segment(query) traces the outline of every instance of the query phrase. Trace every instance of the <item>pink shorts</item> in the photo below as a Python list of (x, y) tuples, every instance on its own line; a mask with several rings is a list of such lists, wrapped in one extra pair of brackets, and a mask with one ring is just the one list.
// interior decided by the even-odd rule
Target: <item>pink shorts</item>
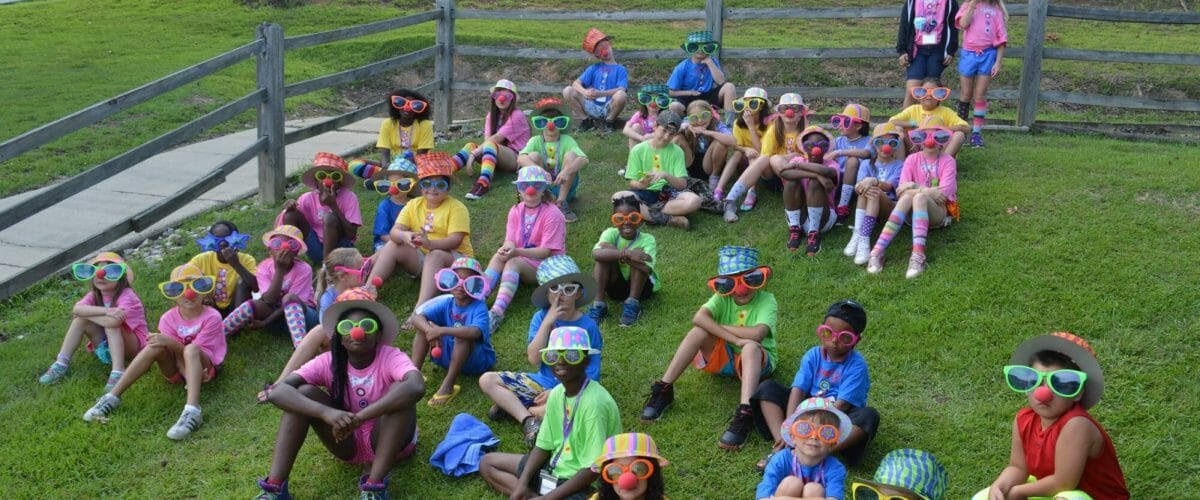
[[(209, 369), (204, 372), (202, 382), (206, 383), (212, 380), (217, 376), (218, 370), (218, 366), (214, 365), (209, 367)], [(181, 372), (176, 372), (173, 376), (165, 377), (169, 384), (181, 384), (187, 381), (185, 377)]]
[[(375, 425), (375, 419), (366, 422), (354, 431), (354, 437), (356, 450), (354, 455), (347, 463), (358, 465), (369, 464), (373, 462), (375, 457), (371, 436)], [(396, 461), (401, 461), (408, 458), (413, 455), (418, 441), (419, 433), (419, 428), (414, 431), (414, 435), (412, 441), (398, 452), (396, 456)]]

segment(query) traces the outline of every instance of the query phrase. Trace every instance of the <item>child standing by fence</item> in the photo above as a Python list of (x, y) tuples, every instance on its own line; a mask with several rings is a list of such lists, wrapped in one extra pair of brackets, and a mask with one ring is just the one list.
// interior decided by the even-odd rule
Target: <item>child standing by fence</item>
[(901, 14), (896, 47), (901, 67), (906, 68), (906, 92), (903, 106), (907, 108), (919, 99), (911, 95), (911, 89), (921, 86), (922, 81), (932, 78), (936, 80), (940, 79), (945, 67), (949, 65), (958, 47), (958, 29), (954, 22), (958, 9), (957, 0), (905, 0)]
[[(970, 110), (972, 118), (972, 130), (969, 143), (971, 147), (980, 148), (984, 147), (981, 135), (988, 105), (986, 94), (991, 80), (999, 71), (1007, 43), (1007, 28), (1008, 12), (1003, 0), (966, 0), (955, 19), (957, 27), (963, 31), (963, 44), (958, 65), (961, 83), (958, 110), (959, 117), (966, 120)], [(974, 107), (969, 109), (973, 101)]]

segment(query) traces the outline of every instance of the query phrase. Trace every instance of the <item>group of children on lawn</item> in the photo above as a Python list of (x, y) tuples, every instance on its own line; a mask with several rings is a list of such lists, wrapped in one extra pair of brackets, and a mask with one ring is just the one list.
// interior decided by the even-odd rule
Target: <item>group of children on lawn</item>
[[(268, 475), (257, 482), (265, 498), (287, 498), (290, 472), (310, 427), (336, 458), (365, 467), (359, 485), (365, 497), (385, 495), (393, 464), (413, 454), (419, 436), (415, 405), (427, 394), (421, 367), (427, 358), (446, 371), (426, 404), (444, 406), (460, 394), (459, 375), (478, 375), (479, 387), (493, 402), (488, 417), (520, 423), (528, 454), (486, 453), (478, 467), (488, 485), (510, 498), (577, 497), (618, 498), (663, 498), (663, 457), (650, 435), (624, 432), (616, 403), (599, 380), (607, 299), (621, 301), (620, 326), (638, 322), (642, 303), (660, 290), (656, 239), (642, 229), (647, 223), (685, 228), (706, 197), (715, 200), (729, 223), (754, 206), (760, 179), (780, 180), (789, 228), (787, 248), (815, 254), (836, 220), (854, 221), (845, 254), (878, 273), (889, 242), (911, 213), (914, 239), (909, 278), (924, 271), (924, 235), (957, 217), (955, 153), (969, 130), (954, 112), (939, 105), (950, 93), (931, 80), (910, 90), (919, 103), (871, 129), (869, 109), (853, 103), (831, 119), (840, 136), (808, 123), (811, 115), (798, 94), (783, 94), (774, 107), (763, 89), (750, 88), (738, 99), (713, 55), (720, 47), (707, 33), (690, 33), (682, 48), (689, 54), (664, 85), (644, 85), (636, 96), (639, 109), (622, 129), (631, 146), (624, 174), (630, 188), (612, 195), (611, 225), (593, 246), (591, 275), (566, 254), (566, 225), (579, 217), (570, 208), (589, 158), (570, 136), (571, 110), (556, 97), (540, 100), (528, 121), (519, 108), (517, 87), (505, 79), (494, 86), (482, 144), (468, 144), (453, 155), (434, 151), (428, 99), (408, 90), (395, 91), (378, 143), (384, 161), (353, 160), (321, 152), (300, 179), (310, 190), (284, 205), (274, 228), (261, 237), (271, 256), (260, 263), (245, 251), (249, 238), (229, 222), (217, 222), (198, 243), (203, 253), (173, 270), (159, 291), (175, 303), (150, 334), (129, 265), (108, 251), (72, 267), (74, 277), (91, 285), (76, 307), (58, 358), (40, 379), (45, 385), (63, 379), (80, 342), (113, 368), (101, 398), (83, 415), (86, 421), (110, 419), (126, 390), (155, 364), (170, 383), (186, 384), (188, 403), (167, 437), (183, 440), (201, 426), (200, 387), (219, 374), (228, 339), (249, 328), (287, 331), (296, 349), (274, 383), (265, 384), (257, 398), (283, 410)], [(707, 283), (714, 294), (700, 309), (638, 415), (644, 425), (658, 421), (674, 401), (674, 386), (688, 367), (740, 381), (740, 395), (728, 428), (716, 439), (719, 448), (740, 449), (755, 429), (775, 446), (757, 465), (764, 472), (755, 497), (845, 498), (848, 465), (857, 467), (879, 427), (880, 414), (868, 404), (868, 361), (855, 349), (867, 330), (867, 309), (851, 299), (832, 304), (816, 329), (816, 344), (803, 355), (789, 389), (771, 377), (780, 365), (776, 336), (778, 304), (766, 287), (773, 273), (753, 247), (724, 246), (718, 250), (716, 274)], [(1009, 465), (978, 498), (1129, 498), (1110, 437), (1087, 413), (1103, 393), (1104, 377), (1090, 345), (1071, 333), (1039, 336), (1019, 345), (1003, 374), (1011, 390), (1027, 395), (1028, 406), (1015, 416)], [(589, 128), (616, 130), (629, 75), (614, 61), (610, 38), (592, 29), (583, 47), (601, 60), (562, 93)], [(872, 479), (849, 481), (851, 498), (942, 498), (949, 480), (945, 469), (926, 450), (902, 449), (887, 453)], [(504, 241), (484, 268), (474, 257), (468, 207), (448, 193), (458, 170), (472, 176), (475, 162), (480, 174), (466, 198), (477, 199), (492, 190), (497, 171), (515, 171), (519, 201), (508, 211)], [(490, 341), (522, 283), (532, 286), (536, 312), (528, 326), (527, 371), (495, 371), (497, 356)], [(397, 269), (420, 284), (415, 312), (403, 321), (376, 300), (379, 288)], [(369, 259), (354, 249), (362, 215), (352, 187), (357, 177), (380, 194)], [(391, 346), (403, 328), (415, 332), (409, 353)], [(883, 214), (890, 214), (872, 249), (873, 227)], [(688, 181), (708, 175), (708, 190)]]

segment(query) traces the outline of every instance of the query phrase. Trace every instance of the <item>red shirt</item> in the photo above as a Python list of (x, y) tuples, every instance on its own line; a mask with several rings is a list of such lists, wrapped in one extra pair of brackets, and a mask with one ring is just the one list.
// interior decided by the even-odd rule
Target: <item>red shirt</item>
[(1077, 487), (1097, 500), (1115, 499), (1126, 500), (1130, 498), (1111, 438), (1100, 424), (1094, 420), (1082, 406), (1076, 404), (1046, 429), (1041, 429), (1041, 418), (1029, 407), (1021, 408), (1016, 417), (1017, 427), (1022, 443), (1028, 472), (1035, 477), (1043, 478), (1053, 474), (1057, 439), (1067, 422), (1073, 418), (1080, 417), (1085, 418), (1098, 428), (1104, 440), (1101, 452), (1097, 456), (1087, 459)]

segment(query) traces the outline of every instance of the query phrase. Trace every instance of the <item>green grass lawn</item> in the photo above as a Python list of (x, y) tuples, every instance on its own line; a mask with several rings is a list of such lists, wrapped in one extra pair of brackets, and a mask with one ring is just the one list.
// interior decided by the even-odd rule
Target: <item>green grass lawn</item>
[[(866, 305), (871, 320), (860, 348), (872, 370), (871, 404), (884, 415), (880, 433), (854, 477), (869, 476), (881, 457), (892, 448), (915, 447), (934, 452), (952, 476), (949, 498), (962, 498), (989, 483), (1006, 462), (1012, 417), (1025, 400), (1005, 388), (999, 372), (1014, 347), (1028, 337), (1057, 330), (1076, 331), (1093, 343), (1109, 382), (1104, 399), (1092, 412), (1112, 436), (1134, 498), (1166, 498), (1200, 487), (1192, 458), (1200, 433), (1185, 416), (1200, 413), (1200, 394), (1191, 365), (1200, 343), (1196, 216), (1200, 213), (1200, 172), (1184, 167), (1200, 161), (1196, 146), (1154, 145), (1051, 134), (996, 134), (989, 136), (989, 150), (964, 150), (959, 174), (962, 223), (930, 234), (928, 273), (916, 281), (903, 279), (911, 233), (904, 231), (889, 250), (890, 266), (874, 277), (840, 254), (849, 232), (839, 227), (827, 237), (825, 251), (811, 259), (784, 251), (785, 229), (779, 195), (764, 194), (757, 209), (732, 226), (709, 214), (695, 215), (691, 233), (656, 227), (664, 292), (647, 302), (643, 320), (634, 328), (618, 328), (613, 317), (601, 325), (606, 347), (602, 382), (618, 402), (625, 430), (651, 432), (672, 464), (667, 472), (667, 493), (673, 498), (746, 498), (760, 479), (752, 466), (769, 448), (769, 443), (753, 436), (743, 451), (728, 454), (715, 445), (737, 400), (737, 383), (688, 370), (677, 384), (676, 404), (657, 425), (642, 425), (636, 420), (651, 381), (660, 376), (697, 307), (710, 295), (702, 281), (715, 272), (715, 250), (725, 244), (756, 245), (775, 272), (769, 287), (780, 303), (778, 380), (790, 380), (804, 351), (816, 343), (813, 331), (828, 303), (851, 296)], [(164, 437), (184, 402), (183, 390), (152, 374), (137, 382), (107, 425), (87, 424), (79, 418), (99, 394), (108, 369), (79, 351), (70, 376), (57, 386), (40, 386), (35, 379), (53, 359), (82, 288), (74, 281), (55, 277), (0, 306), (0, 377), (8, 381), (0, 393), (0, 481), (14, 498), (50, 492), (62, 497), (248, 497), (255, 494), (254, 478), (267, 472), (280, 411), (252, 399), (263, 382), (273, 378), (290, 353), (286, 338), (253, 331), (232, 341), (222, 376), (203, 391), (204, 427), (182, 444)], [(392, 474), (392, 494), (410, 498), (494, 498), (478, 476), (450, 480), (427, 465), (428, 457), (458, 411), (483, 416), (489, 404), (470, 377), (462, 377), (463, 393), (444, 410), (418, 405), (422, 440), (417, 457)], [(590, 270), (589, 250), (607, 222), (608, 194), (624, 185), (614, 172), (624, 161), (624, 139), (578, 136), (594, 161), (585, 174), (579, 221), (568, 228), (568, 252)], [(358, 470), (333, 460), (314, 438), (302, 450), (292, 478), (292, 493), (306, 498), (354, 495)], [(485, 262), (501, 241), (503, 214), (514, 199), (503, 175), (495, 192), (472, 204), (474, 245)], [(499, 369), (523, 370), (530, 288), (521, 288), (503, 328), (494, 337)], [(188, 237), (184, 246), (168, 251), (163, 262), (133, 262), (152, 326), (169, 306), (154, 286), (195, 251)], [(248, 203), (199, 216), (181, 229), (195, 231), (226, 217), (255, 235), (265, 231), (277, 208)], [(402, 316), (412, 309), (416, 284), (395, 278), (385, 286), (381, 300)], [(517, 424), (492, 424), (506, 452), (523, 452)], [(377, 195), (360, 192), (366, 225), (370, 226)], [(266, 251), (255, 237), (249, 251), (263, 257)], [(427, 364), (431, 385), (443, 374)], [(407, 350), (412, 338), (405, 333), (396, 344)], [(453, 190), (460, 197), (469, 186), (460, 181)]]

